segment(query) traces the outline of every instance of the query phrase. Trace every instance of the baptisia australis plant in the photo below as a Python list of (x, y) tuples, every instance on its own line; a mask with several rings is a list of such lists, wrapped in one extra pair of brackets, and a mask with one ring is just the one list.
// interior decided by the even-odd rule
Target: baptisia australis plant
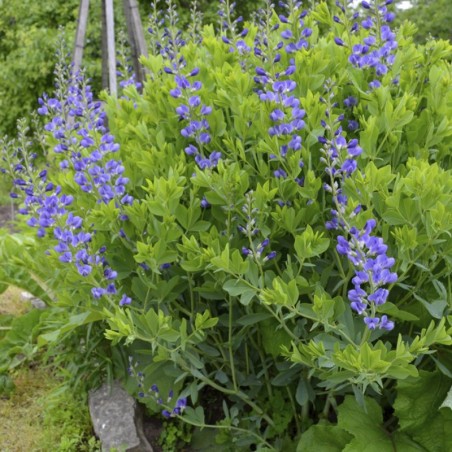
[[(446, 322), (450, 250), (444, 245), (450, 233), (451, 188), (447, 177), (449, 138), (446, 114), (450, 99), (441, 86), (442, 64), (430, 71), (437, 83), (416, 85), (425, 108), (420, 115), (403, 103), (413, 89), (409, 81), (422, 78), (416, 64), (423, 56), (407, 38), (406, 28), (399, 29), (402, 90), (393, 89), (390, 64), (386, 76), (377, 76), (373, 65), (361, 72), (349, 60), (354, 45), (379, 32), (348, 18), (345, 6), (334, 19), (325, 2), (305, 3), (285, 1), (277, 15), (269, 1), (245, 38), (227, 28), (227, 44), (211, 25), (202, 29), (203, 43), (178, 32), (175, 12), (168, 0), (168, 10), (154, 21), (155, 55), (142, 61), (152, 71), (140, 94), (133, 91), (133, 99), (108, 99), (108, 124), (81, 77), (70, 90), (60, 83), (61, 94), (41, 99), (41, 112), (47, 120), (48, 147), (55, 148), (45, 169), (24, 160), (30, 155), (22, 141), (5, 157), (4, 168), (16, 179), (14, 196), (31, 197), (21, 208), (43, 239), (37, 242), (50, 251), (53, 262), (63, 261), (62, 271), (46, 270), (52, 284), (62, 273), (61, 293), (88, 301), (77, 304), (73, 311), (96, 324), (95, 333), (112, 341), (116, 370), (153, 413), (190, 425), (204, 433), (209, 427), (218, 434), (207, 447), (223, 444), (234, 450), (314, 450), (324, 437), (342, 449), (358, 450), (366, 438), (361, 419), (388, 451), (416, 436), (402, 427), (395, 434), (386, 427), (400, 421), (396, 399), (419, 378), (418, 362), (449, 391), (450, 378), (437, 370), (449, 366), (447, 348), (452, 342)], [(243, 39), (252, 49), (243, 67), (235, 39)], [(319, 27), (341, 28), (344, 46), (336, 47), (333, 33), (320, 33)], [(439, 148), (435, 165), (421, 155), (433, 146)], [(395, 129), (401, 146), (391, 147), (385, 137)], [(369, 81), (377, 77), (383, 86), (366, 93)], [(416, 130), (431, 121), (434, 128), (429, 136)], [(376, 23), (375, 2), (363, 11)], [(397, 165), (390, 165), (394, 151), (402, 154)], [(437, 288), (445, 300), (431, 303)], [(434, 418), (444, 432), (436, 404)], [(397, 114), (407, 119), (389, 126)], [(445, 135), (433, 142), (436, 127)], [(121, 310), (116, 305), (129, 303), (132, 292), (134, 302)], [(210, 152), (219, 145), (225, 157)], [(376, 142), (379, 147), (378, 159), (371, 149)], [(356, 429), (349, 423), (360, 413)], [(439, 178), (442, 184), (422, 183)], [(403, 60), (405, 48), (411, 60)]]
[[(269, 23), (272, 19), (272, 3), (267, 3), (267, 9), (261, 9), (258, 15), (258, 22), (259, 30), (256, 36), (254, 53), (263, 63), (265, 67), (256, 66), (255, 82), (263, 88), (257, 91), (261, 101), (268, 103), (272, 109), (269, 117), (273, 125), (267, 130), (270, 136), (276, 138), (279, 144), (279, 155), (270, 154), (269, 159), (276, 161), (281, 165), (273, 173), (274, 177), (284, 179), (288, 177), (287, 169), (284, 165), (288, 152), (297, 152), (301, 156), (302, 141), (301, 132), (305, 125), (304, 119), (306, 112), (301, 108), (300, 101), (295, 94), (297, 83), (290, 77), (296, 72), (295, 59), (290, 57), (288, 67), (281, 67), (281, 51), (289, 55), (308, 47), (307, 38), (312, 35), (312, 30), (304, 25), (303, 19), (308, 11), (301, 11), (301, 2), (291, 0), (286, 3), (281, 1), (279, 5), (287, 11), (286, 15), (280, 15), (279, 19), (285, 27), (280, 34), (283, 40), (278, 42), (276, 46), (271, 47), (269, 43), (269, 34), (280, 27)], [(294, 181), (303, 186), (304, 178), (296, 176)], [(299, 169), (305, 165), (300, 157)]]
[(394, 328), (394, 322), (388, 319), (387, 315), (377, 316), (378, 308), (386, 302), (390, 291), (384, 286), (397, 282), (397, 274), (390, 271), (395, 263), (395, 259), (386, 255), (387, 246), (382, 239), (371, 234), (376, 225), (376, 219), (370, 219), (366, 221), (364, 227), (360, 229), (354, 225), (359, 219), (359, 215), (363, 210), (361, 204), (354, 207), (351, 212), (348, 208), (348, 199), (343, 190), (343, 184), (346, 178), (351, 177), (358, 169), (357, 159), (361, 155), (362, 151), (357, 139), (346, 140), (341, 124), (344, 115), (335, 115), (333, 111), (334, 103), (334, 93), (332, 83), (328, 82), (326, 86), (327, 97), (321, 100), (327, 104), (326, 120), (322, 120), (322, 126), (326, 132), (326, 136), (319, 137), (319, 141), (322, 145), (321, 151), (323, 155), (322, 160), (326, 166), (326, 170), (329, 180), (324, 186), (325, 190), (331, 194), (334, 206), (331, 212), (333, 217), (326, 225), (328, 229), (337, 229), (346, 235), (338, 235), (338, 243), (336, 248), (339, 254), (346, 256), (354, 267), (355, 275), (352, 281), (354, 288), (348, 291), (348, 296), (352, 310), (364, 317), (364, 321), (370, 331), (377, 328), (390, 331)]
[(210, 126), (207, 118), (212, 112), (212, 107), (203, 104), (200, 97), (197, 93), (202, 87), (202, 83), (198, 81), (191, 82), (189, 79), (199, 74), (199, 69), (195, 68), (191, 70), (186, 69), (187, 63), (180, 51), (186, 44), (181, 31), (177, 28), (178, 16), (174, 3), (170, 0), (166, 0), (167, 10), (164, 20), (168, 23), (163, 36), (166, 44), (161, 44), (160, 54), (166, 59), (169, 65), (164, 68), (165, 73), (173, 75), (177, 86), (169, 92), (174, 99), (179, 99), (183, 102), (175, 109), (181, 121), (188, 123), (181, 131), (181, 135), (193, 142), (185, 148), (185, 153), (190, 156), (194, 156), (196, 162), (201, 169), (212, 168), (216, 166), (221, 158), (221, 152), (215, 150), (208, 155), (207, 146), (211, 141)]
[[(134, 199), (124, 191), (128, 180), (124, 175), (124, 168), (119, 160), (112, 158), (112, 154), (118, 152), (119, 147), (105, 125), (105, 114), (102, 110), (100, 102), (94, 100), (90, 87), (85, 82), (82, 74), (72, 74), (71, 69), (62, 58), (56, 67), (57, 85), (55, 97), (42, 96), (39, 100), (40, 106), (37, 113), (49, 119), (44, 129), (52, 133), (54, 140), (53, 150), (60, 158), (59, 168), (64, 172), (70, 167), (73, 171), (73, 180), (79, 187), (81, 192), (87, 196), (92, 196), (95, 203), (113, 204), (119, 211), (119, 221), (127, 221), (127, 216), (121, 210), (124, 205), (131, 205)], [(10, 173), (16, 190), (11, 193), (12, 197), (23, 201), (23, 207), (19, 208), (19, 213), (28, 217), (27, 224), (32, 227), (36, 227), (38, 237), (43, 237), (50, 233), (57, 242), (53, 249), (58, 253), (60, 262), (75, 265), (78, 274), (89, 281), (93, 298), (97, 300), (104, 296), (110, 298), (118, 293), (114, 282), (118, 274), (110, 267), (104, 256), (106, 248), (93, 249), (92, 242), (94, 231), (89, 229), (82, 217), (71, 212), (71, 207), (77, 194), (71, 195), (62, 193), (62, 188), (48, 180), (48, 170), (41, 169), (34, 163), (38, 155), (32, 151), (34, 144), (27, 139), (27, 129), (22, 122), (19, 131), (19, 143), (11, 142), (3, 149), (3, 160), (6, 164), (1, 171)], [(131, 303), (131, 298), (123, 294), (119, 302), (120, 307)]]
[(229, 46), (229, 52), (237, 51), (239, 56), (239, 61), (243, 71), (247, 70), (247, 64), (248, 56), (251, 51), (251, 47), (246, 43), (244, 39), (248, 34), (248, 28), (238, 29), (239, 24), (243, 22), (243, 17), (241, 16), (234, 18), (235, 14), (236, 2), (230, 2), (230, 0), (219, 0), (219, 4), (220, 8), (218, 12), (220, 33), (222, 41)]
[[(398, 46), (396, 39), (396, 35), (391, 29), (390, 24), (395, 20), (395, 14), (389, 11), (387, 6), (393, 3), (393, 0), (372, 0), (360, 2), (366, 16), (361, 20), (360, 25), (368, 34), (361, 43), (351, 45), (351, 39), (349, 39), (349, 44), (347, 44), (339, 37), (335, 37), (336, 44), (340, 46), (350, 46), (351, 54), (348, 61), (355, 67), (359, 69), (371, 68), (375, 77), (369, 84), (369, 88), (374, 89), (380, 87), (381, 83), (380, 79), (387, 74), (390, 66), (392, 66), (395, 60), (395, 51)], [(342, 11), (346, 17), (346, 9), (340, 2), (336, 2)], [(359, 23), (355, 21), (351, 31), (356, 31)], [(336, 22), (343, 23), (341, 19), (337, 18)], [(356, 12), (352, 19), (357, 19)], [(397, 84), (397, 78), (393, 81)]]

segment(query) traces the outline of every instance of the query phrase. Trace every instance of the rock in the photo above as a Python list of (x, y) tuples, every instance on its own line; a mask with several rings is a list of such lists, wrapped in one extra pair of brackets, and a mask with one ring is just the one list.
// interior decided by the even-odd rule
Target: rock
[(105, 384), (98, 389), (89, 393), (89, 409), (95, 433), (101, 442), (103, 451), (110, 451), (111, 447), (116, 449), (137, 452), (153, 452), (153, 449), (143, 434), (142, 421), (142, 415), (136, 402), (123, 388), (119, 383), (116, 382), (112, 385)]
[(47, 307), (46, 303), (40, 299), (38, 298), (35, 298), (31, 299), (31, 301), (32, 306), (36, 309), (46, 309)]
[(46, 303), (42, 300), (36, 297), (32, 294), (28, 292), (23, 291), (22, 293), (21, 291), (21, 298), (22, 300), (31, 302), (32, 306), (37, 309), (44, 309), (47, 307)]

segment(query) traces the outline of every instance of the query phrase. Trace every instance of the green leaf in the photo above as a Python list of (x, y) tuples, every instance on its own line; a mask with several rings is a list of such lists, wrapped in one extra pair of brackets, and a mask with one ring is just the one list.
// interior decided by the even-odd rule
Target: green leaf
[(452, 410), (452, 385), (448, 392), (446, 397), (440, 406), (440, 408), (448, 408)]
[(398, 210), (394, 209), (387, 209), (382, 215), (383, 220), (389, 224), (390, 225), (402, 225), (407, 223), (405, 222), (407, 222), (405, 218)]
[(203, 426), (204, 422), (204, 412), (203, 407), (199, 406), (194, 409), (191, 407), (186, 407), (185, 412), (184, 410), (183, 418), (186, 419), (188, 423), (192, 423), (197, 426)]
[(314, 232), (310, 225), (307, 225), (306, 230), (300, 235), (295, 237), (295, 245), (294, 245), (297, 255), (300, 259), (304, 259), (309, 258), (320, 255), (328, 249), (330, 242), (329, 238), (323, 238), (323, 233), (319, 232), (314, 233)]
[(449, 417), (452, 413), (449, 409), (440, 410), (443, 403), (449, 399), (451, 380), (439, 372), (429, 372), (421, 371), (419, 377), (399, 381), (397, 387), (397, 397), (394, 404), (395, 414), (398, 418), (401, 431), (406, 433), (430, 452), (440, 452), (452, 450), (452, 431)]
[(255, 290), (243, 281), (238, 280), (230, 279), (223, 284), (223, 289), (230, 295), (234, 297), (240, 297), (240, 302), (246, 307), (250, 302), (257, 294)]
[(69, 318), (68, 322), (58, 329), (53, 331), (50, 333), (43, 334), (38, 337), (38, 344), (41, 346), (53, 341), (57, 340), (60, 335), (72, 331), (80, 326), (99, 321), (104, 318), (103, 314), (98, 311), (87, 311), (70, 317)]
[(239, 318), (236, 322), (238, 324), (242, 326), (248, 326), (253, 325), (267, 319), (271, 318), (273, 316), (269, 313), (265, 312), (261, 312), (259, 313), (255, 313), (246, 315)]
[(195, 323), (196, 330), (197, 329), (208, 329), (214, 327), (218, 322), (218, 318), (216, 317), (212, 318), (210, 312), (206, 310), (203, 314), (199, 313), (196, 314)]
[(436, 300), (429, 302), (416, 294), (417, 293), (413, 293), (413, 295), (417, 300), (421, 302), (421, 303), (433, 318), (439, 319), (443, 318), (444, 311), (447, 306), (447, 300), (441, 299)]
[(278, 323), (273, 319), (269, 319), (262, 322), (260, 331), (262, 336), (262, 344), (265, 352), (270, 354), (274, 357), (281, 356), (282, 347), (289, 348), (291, 339), (287, 332), (282, 329), (278, 329)]
[(255, 295), (255, 291), (245, 282), (241, 280), (229, 280), (224, 283), (223, 288), (226, 291), (232, 296), (236, 297), (241, 295), (250, 291)]
[(306, 452), (310, 451), (323, 452), (339, 452), (343, 451), (345, 446), (351, 441), (353, 437), (343, 429), (336, 426), (326, 424), (324, 425), (319, 424), (310, 427), (307, 431), (303, 433), (297, 447), (296, 452)]
[(338, 427), (353, 435), (354, 439), (344, 448), (344, 452), (393, 452), (394, 448), (389, 433), (384, 430), (382, 411), (376, 400), (369, 398), (364, 398), (366, 410), (361, 407), (353, 396), (346, 396), (345, 401), (338, 407)]
[(386, 314), (394, 319), (398, 319), (408, 321), (418, 321), (419, 319), (417, 316), (407, 311), (401, 310), (394, 304), (390, 302), (387, 302), (377, 308), (379, 313)]

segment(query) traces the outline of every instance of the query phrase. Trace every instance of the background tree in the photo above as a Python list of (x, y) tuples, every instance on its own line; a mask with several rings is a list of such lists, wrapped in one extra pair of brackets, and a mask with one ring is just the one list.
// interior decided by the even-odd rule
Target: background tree
[(439, 39), (452, 40), (452, 5), (450, 0), (412, 0), (412, 7), (408, 9), (399, 11), (397, 20), (401, 23), (404, 19), (412, 22), (417, 26), (418, 30), (415, 36), (415, 41), (419, 43), (425, 42), (429, 36)]
[[(73, 41), (79, 9), (79, 0), (69, 0), (62, 2), (58, 0), (47, 0), (40, 2), (32, 0), (14, 0), (4, 1), (0, 0), (0, 62), (2, 69), (0, 73), (0, 135), (14, 135), (18, 118), (28, 115), (37, 108), (37, 98), (44, 92), (50, 92), (53, 88), (53, 73), (55, 62), (56, 41), (59, 33), (64, 33), (69, 44)], [(100, 75), (101, 39), (100, 33), (101, 13), (100, 1), (91, 1), (83, 64), (92, 80), (92, 85), (95, 92), (101, 89)], [(218, 16), (218, 1), (198, 0), (200, 8), (204, 13), (206, 22), (216, 23)], [(263, 0), (257, 2), (239, 1), (237, 7), (237, 14), (247, 19), (251, 13)], [(181, 14), (181, 26), (187, 24), (190, 17), (190, 0), (175, 0)], [(122, 0), (115, 0), (115, 19), (117, 28), (124, 28)], [(147, 16), (150, 11), (150, 0), (139, 0), (145, 31), (147, 27)], [(159, 8), (164, 10), (166, 0), (158, 0)]]

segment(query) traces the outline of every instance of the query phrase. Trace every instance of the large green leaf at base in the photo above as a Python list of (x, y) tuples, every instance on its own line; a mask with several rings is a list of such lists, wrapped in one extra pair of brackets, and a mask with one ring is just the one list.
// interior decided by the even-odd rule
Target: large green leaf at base
[(344, 430), (336, 426), (330, 425), (323, 425), (319, 424), (311, 427), (304, 433), (302, 435), (299, 443), (298, 444), (296, 452), (314, 451), (321, 452), (341, 452), (353, 437)]
[(400, 430), (409, 435), (430, 452), (442, 452), (452, 450), (452, 410), (448, 407), (440, 408), (445, 399), (452, 384), (452, 380), (448, 378), (439, 372), (421, 372), (419, 378), (398, 381), (398, 395), (394, 405), (396, 415), (399, 419)]
[(303, 434), (297, 448), (297, 452), (311, 451), (322, 452), (414, 452), (426, 451), (425, 449), (415, 442), (406, 434), (402, 432), (388, 432), (383, 423), (382, 409), (375, 400), (367, 397), (364, 398), (366, 409), (360, 406), (353, 396), (347, 396), (344, 401), (338, 408), (338, 425), (315, 425)]

